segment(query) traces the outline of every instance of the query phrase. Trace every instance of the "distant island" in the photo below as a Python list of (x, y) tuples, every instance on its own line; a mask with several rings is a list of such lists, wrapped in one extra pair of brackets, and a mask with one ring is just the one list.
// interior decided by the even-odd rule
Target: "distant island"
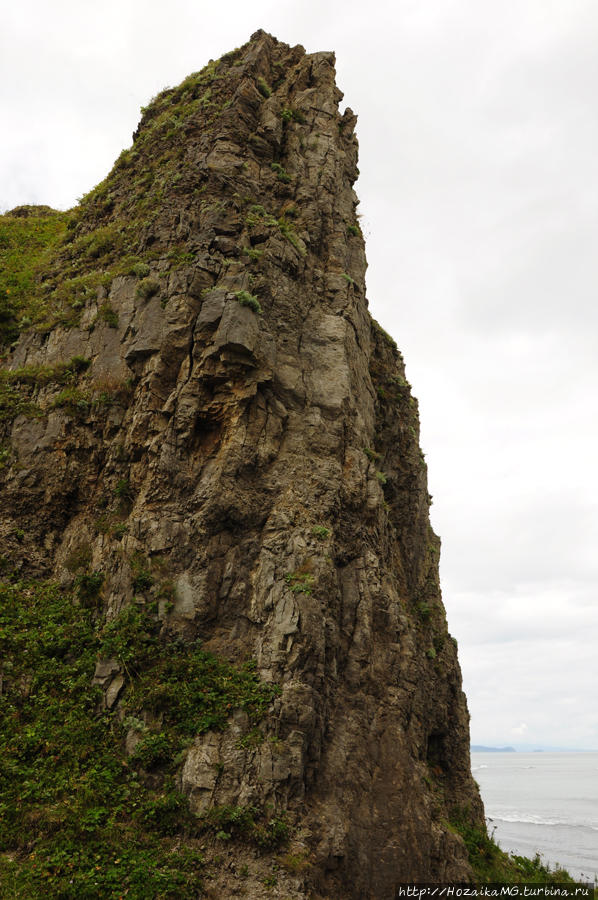
[(471, 752), (516, 752), (515, 748), (510, 746), (504, 747), (490, 747), (479, 745), (471, 745)]

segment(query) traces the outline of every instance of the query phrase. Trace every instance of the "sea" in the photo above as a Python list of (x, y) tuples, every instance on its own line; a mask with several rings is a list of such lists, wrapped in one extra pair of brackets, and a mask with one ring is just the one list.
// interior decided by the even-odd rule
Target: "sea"
[(598, 753), (548, 752), (521, 753), (517, 752), (471, 752), (473, 778), (478, 782), (485, 808), (489, 831), (503, 850), (528, 857), (540, 854), (543, 862), (553, 868), (559, 864), (578, 880), (593, 883), (598, 879)]

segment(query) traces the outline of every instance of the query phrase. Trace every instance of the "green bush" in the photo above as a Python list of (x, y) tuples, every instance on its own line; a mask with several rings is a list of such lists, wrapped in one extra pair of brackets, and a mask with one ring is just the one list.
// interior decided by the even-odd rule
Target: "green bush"
[(139, 261), (130, 266), (129, 273), (141, 278), (145, 278), (149, 275), (150, 271), (150, 267), (147, 263)]
[(173, 750), (173, 745), (168, 735), (163, 732), (153, 733), (150, 732), (143, 736), (137, 744), (131, 758), (131, 762), (140, 764), (144, 768), (150, 770), (166, 763), (172, 759), (174, 755)]
[(90, 574), (79, 574), (75, 579), (74, 585), (78, 597), (81, 603), (85, 607), (89, 607), (96, 604), (99, 597), (104, 579), (103, 573), (96, 571)]
[(141, 568), (137, 570), (132, 581), (132, 584), (134, 591), (144, 592), (150, 588), (154, 583), (154, 579), (150, 572), (145, 569)]
[(244, 290), (240, 290), (235, 293), (235, 297), (241, 306), (246, 306), (256, 313), (261, 314), (262, 310), (261, 306), (257, 297)]
[(106, 323), (110, 328), (118, 328), (118, 315), (110, 304), (109, 302), (103, 302), (99, 308), (97, 319)]
[(138, 285), (136, 291), (136, 297), (143, 300), (147, 300), (158, 293), (160, 289), (160, 285), (159, 282), (152, 278), (144, 278)]

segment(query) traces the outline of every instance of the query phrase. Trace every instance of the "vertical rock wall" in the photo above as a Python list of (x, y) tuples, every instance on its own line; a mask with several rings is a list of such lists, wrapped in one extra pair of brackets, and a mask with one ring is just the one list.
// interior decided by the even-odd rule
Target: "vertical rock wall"
[[(399, 882), (469, 878), (465, 848), (446, 823), (456, 809), (483, 824), (481, 803), (470, 773), (468, 719), (454, 640), (448, 634), (438, 581), (439, 541), (429, 525), (426, 467), (419, 449), (417, 409), (395, 343), (370, 319), (365, 294), (365, 252), (356, 212), (357, 144), (353, 111), (339, 112), (333, 53), (306, 54), (259, 31), (248, 44), (155, 99), (145, 112), (131, 149), (122, 155), (108, 179), (83, 201), (67, 241), (44, 276), (48, 291), (59, 297), (60, 276), (74, 266), (91, 271), (100, 259), (108, 276), (93, 287), (73, 320), (25, 333), (9, 357), (8, 367), (54, 366), (78, 356), (91, 362), (78, 383), (81, 391), (111, 390), (112, 403), (56, 404), (57, 388), (50, 383), (36, 390), (39, 417), (18, 415), (3, 425), (13, 456), (2, 476), (3, 529), (9, 553), (15, 524), (27, 523), (23, 570), (69, 580), (77, 552), (89, 552), (91, 568), (104, 573), (102, 604), (108, 619), (133, 600), (136, 560), (159, 561), (173, 590), (166, 601), (153, 586), (165, 640), (203, 638), (206, 648), (235, 660), (254, 657), (261, 677), (282, 687), (256, 742), (246, 739), (250, 723), (233, 709), (228, 730), (198, 736), (180, 767), (180, 785), (197, 814), (219, 805), (270, 804), (292, 824), (295, 848), (307, 862), (279, 878), (281, 896), (393, 900)], [(97, 671), (116, 711), (124, 679), (108, 666)], [(231, 846), (215, 895), (232, 896), (229, 879), (238, 850)], [(112, 235), (112, 251), (89, 252)], [(263, 888), (255, 880), (247, 896), (259, 897)], [(144, 263), (134, 265), (117, 267), (128, 255)]]

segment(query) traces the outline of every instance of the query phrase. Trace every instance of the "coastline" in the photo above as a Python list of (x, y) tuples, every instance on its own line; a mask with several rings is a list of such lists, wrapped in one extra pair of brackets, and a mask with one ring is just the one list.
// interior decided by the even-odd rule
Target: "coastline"
[(472, 773), (479, 785), (485, 806), (489, 832), (504, 851), (531, 858), (540, 853), (543, 862), (551, 868), (562, 867), (573, 877), (592, 884), (598, 878), (598, 753), (536, 753), (472, 752)]

